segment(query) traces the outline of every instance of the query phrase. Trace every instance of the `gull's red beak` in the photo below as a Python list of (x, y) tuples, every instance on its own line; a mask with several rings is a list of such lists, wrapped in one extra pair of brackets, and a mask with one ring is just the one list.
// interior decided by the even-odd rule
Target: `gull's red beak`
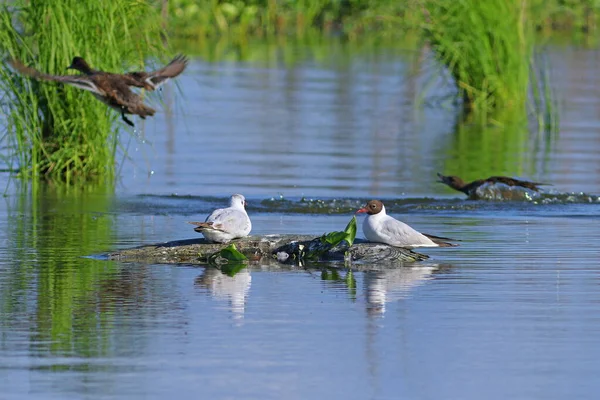
[(364, 207), (359, 209), (354, 213), (366, 213), (368, 211), (366, 207)]

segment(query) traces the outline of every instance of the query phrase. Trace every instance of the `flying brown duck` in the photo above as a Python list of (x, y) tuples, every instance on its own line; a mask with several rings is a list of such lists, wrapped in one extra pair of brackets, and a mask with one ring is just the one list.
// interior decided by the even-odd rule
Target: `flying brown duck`
[(481, 186), (485, 184), (494, 184), (499, 183), (513, 187), (520, 187), (532, 190), (537, 192), (540, 188), (537, 186), (544, 185), (549, 185), (549, 184), (520, 180), (504, 176), (493, 176), (486, 179), (475, 180), (467, 184), (460, 178), (456, 176), (444, 176), (437, 172), (437, 176), (441, 179), (437, 182), (443, 183), (456, 190), (463, 192), (471, 198), (477, 197), (476, 191)]
[(131, 90), (130, 86), (142, 88), (153, 91), (169, 79), (178, 76), (185, 68), (187, 64), (187, 57), (178, 54), (171, 62), (161, 69), (150, 72), (133, 72), (122, 74), (111, 73), (92, 69), (86, 61), (80, 57), (73, 58), (71, 65), (66, 68), (80, 71), (83, 75), (51, 75), (40, 72), (33, 68), (26, 66), (17, 60), (10, 60), (9, 64), (17, 71), (22, 74), (36, 79), (59, 82), (71, 85), (84, 90), (90, 91), (98, 99), (121, 113), (123, 121), (133, 127), (135, 125), (124, 114), (132, 114), (139, 115), (143, 120), (147, 116), (154, 116), (154, 109), (144, 104), (142, 98)]

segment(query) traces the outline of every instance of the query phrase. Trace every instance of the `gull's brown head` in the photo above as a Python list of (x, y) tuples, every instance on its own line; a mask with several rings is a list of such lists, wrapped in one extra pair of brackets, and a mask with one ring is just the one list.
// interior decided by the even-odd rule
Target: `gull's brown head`
[(355, 212), (358, 213), (366, 213), (370, 215), (372, 215), (380, 213), (384, 207), (382, 202), (378, 200), (371, 200), (362, 208), (361, 208)]
[(72, 63), (66, 68), (69, 69), (74, 69), (79, 71), (85, 74), (89, 74), (93, 72), (92, 68), (89, 65), (82, 57), (73, 57)]

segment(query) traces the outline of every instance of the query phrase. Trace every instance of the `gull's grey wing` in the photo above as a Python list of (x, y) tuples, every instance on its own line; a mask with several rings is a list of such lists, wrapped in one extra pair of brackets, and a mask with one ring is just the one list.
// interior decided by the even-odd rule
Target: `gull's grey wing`
[(212, 222), (213, 229), (217, 229), (226, 232), (236, 233), (248, 230), (251, 225), (249, 218), (244, 212), (230, 208), (226, 208), (224, 209), (217, 209), (207, 218), (206, 222), (208, 223)]
[(397, 246), (412, 246), (421, 244), (422, 245), (430, 244), (429, 239), (424, 235), (401, 221), (389, 218), (382, 226), (381, 234), (386, 236)]

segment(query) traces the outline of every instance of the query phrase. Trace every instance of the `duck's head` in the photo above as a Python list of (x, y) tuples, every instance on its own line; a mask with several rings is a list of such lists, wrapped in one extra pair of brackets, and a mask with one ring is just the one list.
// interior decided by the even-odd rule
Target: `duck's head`
[(465, 186), (465, 185), (464, 181), (460, 178), (456, 176), (446, 176), (442, 175), (438, 172), (437, 175), (440, 180), (436, 182), (447, 184), (445, 185), (447, 185), (455, 189), (459, 189)]
[(88, 63), (81, 57), (78, 57), (78, 56), (73, 58), (72, 63), (66, 68), (69, 69), (74, 69), (86, 74), (88, 74), (92, 72), (92, 70)]

